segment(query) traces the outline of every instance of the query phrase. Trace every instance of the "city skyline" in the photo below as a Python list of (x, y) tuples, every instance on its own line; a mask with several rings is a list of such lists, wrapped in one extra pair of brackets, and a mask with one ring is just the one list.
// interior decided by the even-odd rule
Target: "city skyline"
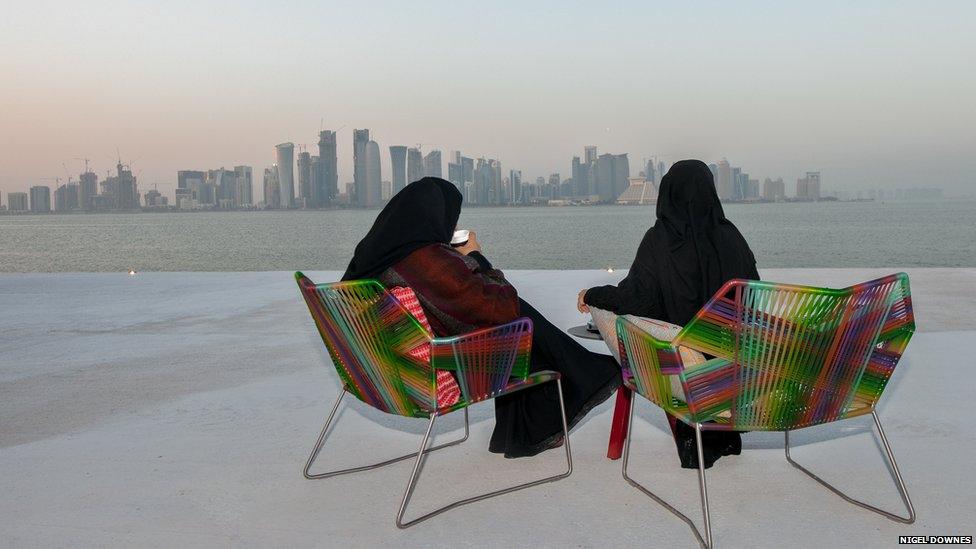
[[(179, 170), (173, 203), (155, 187), (140, 196), (137, 179), (130, 166), (118, 160), (115, 177), (109, 173), (101, 182), (92, 170), (79, 174), (78, 181), (56, 179), (57, 186), (32, 185), (27, 193), (9, 192), (5, 206), (0, 192), (0, 212), (21, 213), (67, 213), (88, 211), (181, 210), (209, 210), (377, 208), (401, 190), (404, 182), (427, 176), (442, 177), (442, 151), (435, 149), (424, 155), (419, 147), (389, 146), (393, 181), (382, 179), (380, 145), (370, 138), (370, 129), (353, 130), (354, 181), (346, 183), (342, 194), (333, 182), (337, 163), (336, 131), (320, 130), (317, 157), (301, 145), (296, 159), (291, 141), (274, 147), (275, 162), (264, 170), (262, 201), (254, 199), (252, 166), (237, 165), (233, 169)], [(510, 169), (506, 177), (500, 159), (465, 157), (461, 151), (451, 151), (446, 179), (457, 186), (469, 206), (574, 205), (614, 204), (623, 205), (655, 204), (659, 185), (670, 164), (659, 158), (644, 159), (638, 177), (632, 177), (628, 153), (600, 153), (598, 146), (586, 145), (581, 156), (573, 156), (571, 176), (563, 179), (558, 172), (536, 178), (535, 183), (523, 182), (521, 170)], [(942, 188), (919, 188), (859, 191), (822, 188), (822, 172), (808, 171), (798, 179), (791, 195), (783, 178), (759, 180), (724, 158), (708, 165), (714, 179), (717, 195), (724, 202), (805, 202), (872, 199), (941, 198)]]
[[(754, 171), (791, 180), (812, 166), (831, 174), (835, 186), (853, 188), (935, 186), (966, 193), (974, 178), (968, 168), (976, 122), (969, 98), (976, 94), (976, 77), (962, 68), (976, 55), (976, 40), (967, 27), (976, 10), (972, 3), (948, 2), (937, 10), (909, 3), (793, 6), (762, 2), (665, 7), (626, 2), (593, 13), (584, 5), (561, 5), (559, 10), (502, 2), (486, 7), (434, 3), (420, 15), (405, 4), (365, 10), (356, 5), (307, 4), (282, 12), (257, 4), (241, 3), (228, 10), (215, 10), (213, 3), (168, 6), (57, 3), (13, 5), (0, 29), (0, 70), (11, 77), (0, 90), (0, 192), (21, 191), (52, 178), (81, 173), (81, 158), (91, 158), (100, 175), (115, 166), (118, 149), (144, 185), (172, 191), (176, 171), (190, 167), (250, 165), (259, 170), (268, 165), (268, 143), (292, 142), (313, 151), (320, 128), (339, 128), (339, 187), (352, 180), (351, 127), (370, 127), (383, 155), (382, 173), (391, 173), (385, 148), (392, 144), (474, 152), (519, 167), (525, 180), (571, 169), (563, 163), (587, 143), (608, 151), (629, 151), (634, 167), (647, 155), (668, 159), (733, 157)], [(272, 15), (286, 33), (260, 32)], [(420, 59), (430, 70), (415, 71)]]

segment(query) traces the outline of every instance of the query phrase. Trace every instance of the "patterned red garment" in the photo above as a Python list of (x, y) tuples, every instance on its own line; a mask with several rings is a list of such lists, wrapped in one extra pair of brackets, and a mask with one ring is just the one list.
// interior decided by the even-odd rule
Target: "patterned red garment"
[(412, 288), (428, 317), (434, 335), (442, 337), (464, 334), (478, 329), (496, 326), (513, 321), (520, 316), (518, 295), (514, 287), (508, 283), (502, 272), (491, 267), (490, 263), (476, 251), (466, 256), (446, 244), (431, 244), (415, 251), (379, 275), (379, 279), (387, 288), (399, 286)]
[[(437, 404), (439, 408), (453, 405), (460, 400), (461, 392), (455, 377), (448, 370), (436, 370), (437, 394)], [(414, 292), (411, 288), (398, 286), (388, 290), (420, 323), (428, 334), (432, 334), (431, 327), (422, 307)], [(407, 352), (410, 356), (423, 362), (430, 364), (430, 343), (424, 343)]]

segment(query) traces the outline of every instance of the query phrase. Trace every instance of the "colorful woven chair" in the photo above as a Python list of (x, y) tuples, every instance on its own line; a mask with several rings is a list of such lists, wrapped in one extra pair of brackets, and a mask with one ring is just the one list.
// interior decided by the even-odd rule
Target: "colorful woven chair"
[[(532, 330), (531, 320), (525, 318), (503, 325), (452, 337), (431, 338), (418, 321), (376, 280), (363, 280), (317, 285), (298, 271), (295, 277), (320, 334), (331, 356), (343, 386), (305, 465), (304, 474), (307, 479), (319, 479), (377, 468), (411, 458), (416, 460), (396, 518), (398, 528), (407, 527), (458, 506), (567, 477), (572, 473), (572, 461), (559, 372), (549, 371), (529, 373)], [(558, 389), (567, 467), (563, 473), (457, 501), (406, 522), (403, 517), (422, 468), (424, 454), (466, 441), (469, 432), (467, 408), (473, 404), (547, 382), (555, 382)], [(399, 416), (430, 419), (418, 451), (370, 465), (314, 474), (309, 471), (326, 441), (326, 436), (342, 400), (347, 392), (376, 409)], [(459, 439), (428, 449), (428, 443), (437, 417), (464, 409), (464, 435)], [(461, 399), (453, 405), (438, 408), (435, 370), (454, 371), (461, 389)], [(419, 361), (410, 351), (425, 342), (430, 343), (430, 363)]]
[[(704, 547), (713, 546), (701, 442), (702, 430), (784, 431), (787, 461), (847, 501), (907, 525), (915, 521), (915, 512), (875, 408), (880, 397), (915, 329), (908, 277), (904, 272), (839, 290), (735, 279), (725, 284), (670, 343), (653, 338), (624, 316), (616, 320), (625, 385), (695, 429), (698, 446), (699, 484), (705, 534), (701, 535), (693, 521), (627, 475), (631, 437), (626, 436), (622, 471), (624, 479), (686, 522)], [(868, 414), (872, 415), (909, 517), (901, 517), (849, 497), (790, 458), (789, 431)], [(697, 366), (684, 368), (678, 347), (691, 348), (713, 358)], [(684, 395), (674, 395), (669, 376), (679, 377)], [(628, 419), (633, 419), (633, 403), (631, 399)]]

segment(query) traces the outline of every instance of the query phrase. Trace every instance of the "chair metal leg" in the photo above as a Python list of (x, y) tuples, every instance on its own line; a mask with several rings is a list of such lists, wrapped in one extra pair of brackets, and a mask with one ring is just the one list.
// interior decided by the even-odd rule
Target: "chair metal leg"
[(624, 480), (648, 496), (687, 524), (703, 548), (708, 549), (713, 548), (707, 497), (707, 489), (703, 465), (704, 463), (702, 452), (701, 427), (700, 423), (695, 425), (698, 450), (699, 469), (698, 474), (702, 509), (705, 527), (705, 534), (704, 538), (692, 520), (674, 507), (628, 475), (629, 456), (632, 437), (634, 402), (633, 398), (630, 402), (629, 420), (624, 431), (625, 440), (623, 454), (622, 475)]
[(895, 478), (897, 487), (909, 514), (907, 518), (896, 515), (855, 499), (848, 496), (792, 459), (790, 455), (789, 438), (789, 431), (785, 431), (785, 454), (788, 462), (846, 501), (900, 523), (911, 524), (916, 521), (916, 514), (888, 441), (883, 430), (880, 420), (876, 412), (872, 411), (871, 413), (877, 428), (893, 473)]
[[(303, 473), (306, 479), (321, 479), (351, 473), (374, 469), (415, 457), (416, 453), (411, 453), (374, 464), (322, 473), (313, 474), (309, 473), (313, 463), (324, 445), (327, 433), (341, 402), (347, 391), (343, 388), (332, 409), (306, 463)], [(468, 439), (469, 433), (469, 417), (467, 407), (464, 411), (464, 435), (459, 439), (442, 444), (425, 451), (430, 452), (462, 443)]]
[(403, 518), (410, 498), (418, 481), (422, 467), (425, 454), (429, 452), (424, 451), (436, 418), (436, 414), (431, 415), (430, 424), (421, 444), (420, 449), (415, 455), (416, 461), (396, 518), (396, 527), (403, 529), (457, 507), (485, 499), (568, 477), (572, 472), (573, 468), (567, 422), (562, 391), (561, 382), (557, 377), (556, 381), (558, 391), (567, 465), (567, 469), (564, 473), (482, 494), (457, 501), (437, 509), (412, 520), (404, 522)]

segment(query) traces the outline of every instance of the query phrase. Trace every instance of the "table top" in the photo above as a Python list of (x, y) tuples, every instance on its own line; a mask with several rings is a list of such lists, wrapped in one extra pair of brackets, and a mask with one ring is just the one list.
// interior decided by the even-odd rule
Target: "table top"
[(583, 339), (596, 340), (602, 340), (602, 335), (598, 332), (592, 332), (588, 330), (586, 325), (570, 327), (567, 331), (572, 336)]

